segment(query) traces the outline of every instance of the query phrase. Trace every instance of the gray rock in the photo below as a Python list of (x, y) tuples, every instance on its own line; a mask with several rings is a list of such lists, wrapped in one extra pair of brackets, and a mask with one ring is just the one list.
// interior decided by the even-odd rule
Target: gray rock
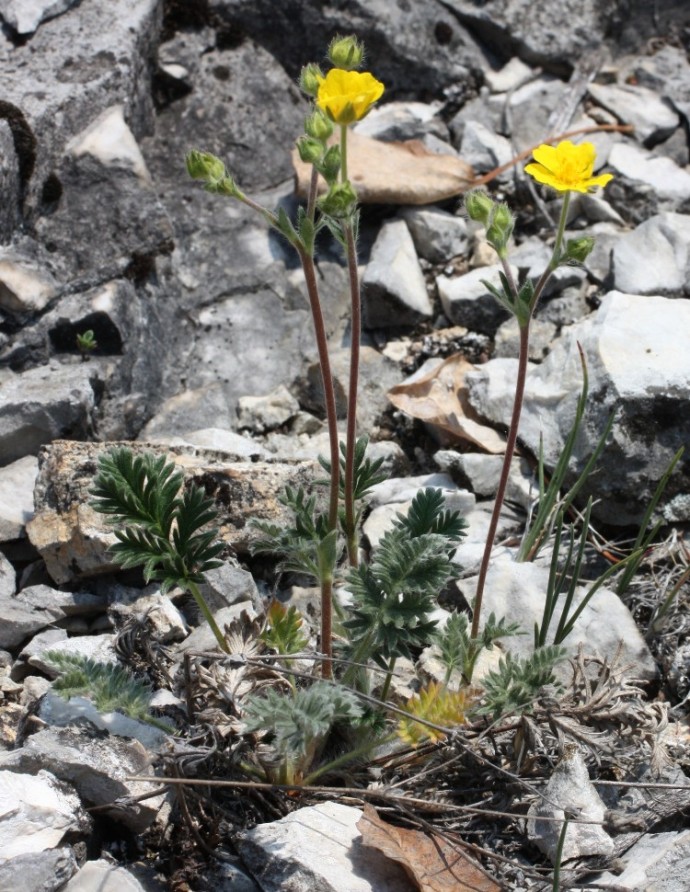
[(33, 497), (33, 491), (38, 469), (38, 462), (35, 456), (26, 456), (0, 469), (0, 541), (7, 542), (24, 535), (26, 523), (32, 518), (34, 512)]
[(501, 68), (495, 71), (491, 70), (485, 72), (485, 78), (486, 82), (493, 93), (503, 93), (515, 90), (529, 81), (535, 74), (534, 69), (527, 65), (518, 57), (514, 56)]
[(211, 424), (217, 425), (219, 429), (230, 429), (236, 421), (236, 408), (229, 403), (223, 385), (218, 383), (185, 390), (163, 401), (139, 433), (139, 439), (143, 441), (162, 444), (173, 443), (177, 440), (186, 443), (188, 433)]
[(59, 636), (54, 633), (61, 630), (50, 630), (33, 637), (32, 641), (24, 647), (19, 656), (33, 667), (43, 672), (51, 678), (55, 678), (59, 674), (54, 664), (45, 658), (45, 653), (49, 651), (85, 657), (96, 662), (117, 664), (118, 660), (114, 648), (114, 635), (107, 633), (99, 635), (85, 635), (68, 638), (65, 634)]
[[(36, 515), (27, 528), (29, 539), (41, 554), (53, 580), (60, 584), (83, 576), (98, 575), (115, 569), (106, 552), (116, 538), (102, 515), (98, 514), (89, 504), (94, 471), (100, 454), (111, 447), (101, 444), (57, 441), (43, 451), (36, 488)], [(313, 462), (286, 463), (276, 462), (225, 462), (222, 455), (177, 447), (167, 447), (164, 452), (185, 471), (187, 479), (201, 482), (209, 494), (213, 493), (223, 511), (220, 538), (235, 548), (237, 554), (246, 553), (250, 539), (257, 534), (247, 526), (251, 516), (281, 524), (287, 517), (287, 510), (277, 498), (285, 486), (308, 486), (319, 471)], [(130, 443), (135, 451), (150, 453), (152, 448)]]
[(16, 590), (16, 575), (14, 567), (1, 551), (0, 553), (0, 599), (6, 602), (14, 597)]
[(535, 4), (527, 0), (488, 0), (480, 5), (464, 0), (446, 0), (447, 6), (457, 14), (461, 22), (465, 24), (501, 58), (508, 59), (515, 55), (528, 64), (542, 66), (545, 70), (568, 76), (572, 71), (574, 60), (589, 54), (601, 45), (614, 11), (595, 0), (565, 0), (555, 6), (547, 3)]
[[(435, 464), (443, 471), (451, 475), (458, 485), (467, 488), (480, 498), (492, 498), (496, 493), (504, 458), (500, 455), (492, 455), (477, 453), (462, 453), (451, 450), (440, 450), (433, 455)], [(528, 462), (524, 459), (516, 457), (511, 462), (508, 501), (516, 501), (514, 497), (518, 489), (529, 491), (533, 478)]]
[[(270, 456), (270, 452), (261, 444), (250, 438), (222, 428), (205, 428), (198, 430), (186, 432), (184, 437), (175, 437), (159, 440), (162, 444), (198, 447), (202, 450), (220, 453), (234, 460), (246, 460), (265, 459)], [(159, 442), (156, 438), (141, 437), (149, 442)]]
[[(614, 850), (613, 840), (601, 825), (604, 819), (606, 807), (589, 778), (588, 770), (581, 755), (576, 753), (563, 755), (543, 791), (545, 798), (530, 806), (527, 828), (528, 836), (555, 865), (560, 855), (563, 863), (572, 859), (596, 855), (610, 857)], [(573, 820), (568, 824), (561, 853), (559, 853), (559, 840), (563, 825), (562, 821), (566, 813), (573, 811), (581, 821)], [(551, 820), (539, 820), (544, 817)]]
[(643, 87), (628, 84), (614, 85), (591, 83), (588, 87), (589, 93), (594, 100), (614, 114), (623, 123), (633, 125), (638, 139), (648, 146), (652, 146), (670, 136), (679, 125), (678, 114), (654, 92)]
[(94, 381), (98, 376), (93, 367), (86, 364), (67, 365), (51, 362), (49, 365), (29, 370), (20, 375), (11, 376), (3, 384), (3, 402), (0, 408), (0, 465), (5, 465), (25, 456), (37, 453), (40, 446), (62, 436), (81, 437), (87, 434), (92, 413), (95, 406)]
[[(210, 626), (205, 621), (196, 628), (186, 639), (177, 646), (176, 651), (179, 657), (190, 651), (199, 652), (215, 651), (219, 649), (219, 644)], [(258, 615), (250, 601), (241, 601), (213, 612), (214, 619), (219, 628), (223, 633), (225, 625), (229, 625), (242, 614), (246, 612), (250, 619), (254, 619)]]
[(567, 91), (567, 86), (560, 79), (543, 76), (533, 80), (516, 90), (509, 96), (506, 111), (509, 133), (514, 144), (520, 146), (530, 146), (538, 144), (552, 128), (554, 119), (563, 104)]
[(467, 222), (462, 218), (437, 208), (405, 208), (402, 214), (412, 237), (417, 255), (433, 263), (447, 263), (450, 259), (467, 253), (469, 236)]
[(55, 298), (57, 291), (56, 284), (50, 272), (43, 269), (32, 258), (23, 256), (19, 251), (4, 248), (0, 254), (0, 308), (19, 316), (42, 311)]
[(41, 720), (51, 727), (66, 727), (83, 725), (87, 723), (98, 729), (104, 730), (115, 736), (137, 740), (149, 750), (159, 750), (166, 742), (169, 736), (158, 727), (129, 717), (118, 711), (100, 712), (90, 699), (76, 695), (68, 700), (50, 690), (42, 699), (38, 713)]
[(0, 189), (5, 198), (0, 209), (0, 244), (4, 244), (10, 241), (14, 232), (20, 221), (20, 195), (21, 191), (19, 162), (15, 149), (12, 131), (6, 120), (0, 120)]
[(680, 167), (670, 158), (659, 157), (631, 143), (618, 143), (613, 146), (609, 158), (609, 166), (629, 180), (651, 188), (666, 206), (675, 208), (688, 202), (690, 198), (690, 173)]
[(60, 15), (75, 4), (78, 0), (3, 0), (0, 13), (7, 24), (11, 26), (20, 36), (29, 35), (36, 31), (40, 24), (47, 19)]
[(286, 0), (278, 7), (270, 0), (211, 0), (209, 8), (222, 26), (239, 29), (274, 55), (292, 78), (297, 78), (301, 65), (323, 59), (325, 34), (355, 34), (368, 48), (372, 58), (372, 69), (377, 78), (383, 81), (391, 95), (417, 94), (421, 83), (429, 96), (441, 95), (444, 88), (468, 80), (468, 66), (484, 67), (485, 55), (468, 31), (448, 8), (448, 4), (433, 0), (420, 4), (392, 5), (386, 0), (353, 0), (347, 4), (324, 7), (320, 0)]
[[(360, 371), (358, 389), (357, 419), (359, 430), (374, 435), (382, 416), (391, 406), (386, 395), (390, 389), (401, 382), (403, 375), (399, 365), (389, 359), (382, 353), (370, 346), (362, 345), (360, 352)], [(331, 351), (331, 363), (334, 382), (337, 414), (339, 418), (344, 418), (346, 414), (349, 383), (350, 351), (345, 348), (338, 348)], [(297, 382), (302, 384), (299, 396), (300, 404), (315, 412), (323, 405), (321, 372), (317, 364), (309, 366), (306, 382)], [(324, 452), (321, 448), (321, 454), (329, 454), (329, 449)]]
[(26, 604), (15, 597), (5, 596), (0, 597), (0, 615), (2, 619), (0, 626), (0, 648), (9, 649), (14, 649), (24, 642), (26, 638), (58, 620), (62, 619), (64, 615), (61, 610), (48, 607), (44, 609), (39, 606), (35, 607)]
[(513, 157), (514, 153), (509, 140), (495, 132), (479, 122), (468, 121), (464, 128), (460, 151), (462, 159), (470, 164), (478, 174), (487, 172), (510, 161)]
[(656, 892), (683, 892), (687, 884), (688, 872), (690, 868), (690, 830), (645, 834), (621, 857), (624, 867), (623, 871), (614, 875), (608, 871), (598, 876), (596, 881), (602, 887), (647, 889)]
[(65, 616), (91, 616), (103, 612), (107, 607), (107, 598), (103, 595), (80, 591), (74, 592), (57, 590), (47, 585), (40, 584), (23, 588), (16, 596), (16, 601), (32, 609), (48, 611), (57, 615), (61, 613)]
[(16, 857), (0, 863), (0, 889), (12, 890), (21, 888), (23, 892), (59, 892), (78, 869), (76, 858), (71, 848), (55, 848)]
[(589, 228), (589, 234), (595, 237), (595, 246), (584, 264), (590, 277), (599, 283), (610, 283), (611, 279), (613, 250), (618, 243), (622, 236), (619, 228), (609, 223), (599, 223)]
[(476, 98), (471, 99), (449, 120), (449, 127), (453, 140), (453, 144), (456, 148), (460, 148), (466, 125), (471, 122), (480, 123), (492, 132), (505, 134), (504, 112), (505, 108), (505, 97), (492, 96), (488, 88), (483, 87)]
[[(609, 659), (622, 645), (621, 659), (624, 665), (630, 664), (629, 676), (650, 681), (657, 677), (656, 663), (630, 612), (612, 590), (601, 587), (594, 595), (582, 612), (563, 644), (569, 654), (575, 656), (581, 643), (587, 654)], [(531, 630), (542, 621), (545, 596), (550, 568), (532, 563), (517, 563), (509, 552), (494, 557), (487, 576), (482, 612), (485, 618), (492, 612), (497, 617), (508, 617), (524, 630)], [(524, 657), (533, 653), (533, 639), (531, 634), (502, 640), (502, 649), (516, 656)], [(577, 587), (573, 600), (572, 610), (576, 609), (587, 593), (587, 585)], [(557, 606), (546, 643), (552, 643), (560, 614)], [(474, 597), (476, 579), (462, 583), (467, 596)], [(570, 675), (566, 667), (565, 674)]]
[[(157, 255), (168, 253), (173, 249), (173, 233), (171, 223), (157, 198), (140, 152), (131, 132), (125, 123), (120, 105), (106, 111), (73, 138), (54, 173), (61, 185), (61, 196), (54, 211), (37, 221), (35, 233), (54, 255), (63, 282), (83, 276), (90, 283), (102, 283), (127, 273), (133, 278), (142, 277), (142, 271), (149, 268)], [(99, 232), (99, 238), (93, 239), (93, 232)]]
[(47, 849), (56, 848), (68, 832), (83, 831), (90, 822), (82, 809), (77, 795), (48, 771), (40, 770), (34, 773), (2, 769), (0, 773), (0, 840), (0, 862), (23, 856), (33, 856)]
[[(450, 278), (444, 275), (437, 277), (436, 281), (440, 298), (445, 314), (451, 322), (465, 326), (469, 329), (493, 336), (500, 324), (508, 318), (510, 314), (493, 296), (483, 283), (483, 279), (497, 287), (501, 287), (499, 273), (502, 269), (499, 264), (487, 267), (480, 267), (455, 278)], [(513, 273), (517, 277), (518, 269), (512, 265)]]
[[(20, 178), (25, 189), (24, 212), (31, 218), (51, 208), (50, 195), (59, 194), (60, 185), (54, 171), (68, 141), (108, 107), (121, 102), (127, 109), (127, 122), (137, 138), (153, 128), (153, 111), (150, 70), (145, 60), (150, 59), (157, 39), (161, 10), (159, 0), (98, 0), (92, 3), (76, 5), (63, 14), (43, 23), (28, 43), (16, 47), (7, 41), (0, 50), (0, 59), (5, 85), (3, 99), (11, 109), (8, 119), (19, 151)], [(89, 217), (100, 209), (91, 207)]]
[(652, 217), (618, 240), (613, 249), (612, 262), (615, 289), (632, 294), (647, 295), (682, 292), (687, 289), (690, 276), (690, 216), (673, 213), (664, 213)]
[[(529, 360), (540, 362), (548, 352), (556, 336), (557, 326), (552, 322), (534, 317), (530, 325)], [(519, 327), (515, 317), (511, 317), (500, 326), (495, 335), (495, 346), (494, 357), (499, 358), (517, 358), (519, 351)]]
[(362, 279), (362, 313), (364, 326), (368, 328), (383, 328), (413, 325), (432, 316), (433, 309), (415, 250), (413, 239), (404, 221), (396, 220), (386, 223), (382, 226), (372, 250), (370, 259)]
[[(613, 526), (639, 522), (656, 486), (677, 449), (688, 442), (690, 413), (687, 402), (690, 385), (690, 356), (686, 348), (686, 333), (690, 327), (690, 302), (654, 296), (633, 296), (614, 291), (605, 296), (597, 312), (566, 330), (543, 363), (529, 371), (519, 437), (537, 454), (542, 434), (547, 469), (554, 466), (573, 421), (576, 403), (581, 389), (581, 372), (577, 342), (581, 343), (587, 358), (590, 394), (580, 437), (575, 446), (573, 470), (583, 467), (599, 439), (610, 411), (618, 413), (609, 441), (597, 464), (597, 470), (582, 492), (596, 496), (594, 514)], [(484, 416), (504, 425), (509, 420), (514, 390), (515, 360), (492, 360), (467, 376), (471, 404)], [(678, 467), (670, 482), (663, 503), (688, 490), (687, 468)]]
[(202, 592), (211, 610), (218, 610), (224, 607), (242, 603), (250, 602), (257, 614), (263, 611), (263, 603), (252, 574), (242, 568), (235, 559), (225, 560), (221, 566), (208, 571), (204, 574), (205, 582), (202, 588)]
[(147, 892), (146, 888), (126, 869), (103, 859), (86, 862), (81, 868), (70, 880), (61, 892), (92, 892), (96, 889), (100, 892)]
[(447, 141), (449, 137), (448, 129), (440, 117), (441, 106), (437, 103), (433, 104), (418, 102), (397, 102), (393, 101), (376, 107), (369, 112), (366, 117), (353, 126), (354, 132), (384, 141), (401, 141), (413, 139), (421, 139), (430, 134)]
[(362, 814), (362, 810), (333, 802), (326, 802), (315, 806), (299, 809), (277, 822), (262, 824), (243, 834), (239, 843), (240, 853), (265, 892), (412, 892), (414, 885), (399, 865), (376, 850), (361, 844), (361, 835), (356, 825)]
[[(149, 167), (157, 184), (185, 177), (184, 156), (192, 149), (197, 148), (221, 156), (242, 188), (253, 192), (275, 186), (291, 177), (292, 171), (289, 148), (303, 131), (303, 121), (309, 109), (294, 82), (263, 46), (248, 38), (225, 50), (207, 44), (207, 34), (180, 33), (158, 50), (168, 59), (179, 58), (188, 69), (194, 89), (163, 109), (157, 117), (155, 137), (143, 145)], [(231, 206), (228, 198), (220, 198), (226, 206)], [(189, 128), (188, 121), (194, 121), (193, 134)]]
[(287, 389), (284, 385), (280, 385), (276, 390), (264, 396), (243, 396), (238, 401), (238, 429), (250, 430), (256, 433), (261, 433), (281, 427), (286, 424), (296, 415), (300, 408), (298, 402)]
[(112, 605), (111, 612), (117, 615), (124, 621), (129, 617), (137, 617), (148, 622), (152, 631), (161, 642), (179, 641), (185, 638), (190, 630), (183, 615), (172, 602), (170, 598), (162, 594), (157, 590), (153, 591), (141, 593), (132, 603), (120, 603)]
[(104, 806), (103, 812), (136, 832), (143, 832), (156, 817), (162, 797), (158, 796), (136, 802), (130, 800), (124, 808), (117, 802), (122, 798), (129, 800), (154, 791), (158, 785), (145, 781), (128, 781), (125, 777), (150, 773), (150, 758), (141, 744), (114, 737), (103, 740), (70, 728), (42, 730), (29, 737), (22, 747), (7, 753), (0, 753), (0, 768), (24, 774), (36, 774), (43, 769), (50, 771), (58, 778), (73, 785), (85, 804)]

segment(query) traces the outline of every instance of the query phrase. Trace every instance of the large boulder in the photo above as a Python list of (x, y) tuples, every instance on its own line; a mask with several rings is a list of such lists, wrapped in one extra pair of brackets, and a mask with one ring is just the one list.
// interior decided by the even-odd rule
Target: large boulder
[[(585, 353), (589, 378), (589, 396), (581, 431), (576, 443), (571, 470), (571, 481), (592, 455), (611, 412), (617, 417), (606, 447), (582, 495), (596, 497), (594, 516), (613, 525), (621, 526), (638, 523), (675, 451), (690, 442), (690, 353), (687, 348), (687, 334), (690, 329), (690, 300), (634, 295), (614, 291), (607, 294), (597, 312), (566, 330), (544, 362), (529, 371), (519, 436), (535, 455), (542, 436), (547, 469), (554, 468), (573, 423), (582, 380), (578, 343)], [(491, 361), (467, 376), (471, 403), (480, 414), (499, 424), (508, 424), (512, 405), (517, 360), (501, 359)], [(690, 466), (687, 454), (671, 479), (665, 494), (665, 515), (669, 521), (690, 521)]]

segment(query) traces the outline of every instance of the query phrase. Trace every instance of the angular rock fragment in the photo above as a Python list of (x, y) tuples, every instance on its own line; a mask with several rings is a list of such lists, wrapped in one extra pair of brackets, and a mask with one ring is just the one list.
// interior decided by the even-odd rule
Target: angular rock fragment
[(88, 733), (69, 728), (44, 730), (30, 736), (22, 747), (6, 753), (0, 753), (0, 769), (25, 774), (37, 774), (43, 769), (52, 772), (57, 778), (72, 784), (85, 804), (104, 806), (105, 813), (136, 832), (143, 832), (156, 817), (161, 796), (136, 802), (136, 797), (156, 789), (155, 783), (125, 780), (126, 776), (150, 773), (150, 758), (141, 744), (114, 737), (104, 739), (94, 738)]

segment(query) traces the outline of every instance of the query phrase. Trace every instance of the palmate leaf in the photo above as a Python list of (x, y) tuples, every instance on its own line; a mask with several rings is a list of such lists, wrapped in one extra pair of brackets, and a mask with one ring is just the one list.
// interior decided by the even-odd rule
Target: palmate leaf
[(128, 447), (119, 447), (111, 450), (100, 458), (98, 471), (91, 494), (94, 498), (92, 502), (93, 507), (101, 513), (106, 514), (113, 523), (135, 523), (155, 530), (164, 537), (169, 537), (174, 517), (176, 498), (182, 484), (183, 476), (164, 456), (156, 457), (151, 454), (136, 455)]
[(187, 589), (190, 583), (203, 583), (203, 573), (222, 564), (217, 558), (225, 546), (217, 540), (218, 530), (207, 526), (216, 518), (215, 506), (200, 487), (192, 486), (183, 491), (183, 474), (164, 456), (156, 457), (151, 454), (136, 455), (126, 447), (118, 447), (101, 457), (97, 476), (91, 493), (94, 497), (92, 505), (96, 510), (107, 515), (111, 522), (126, 524), (125, 529), (116, 531), (118, 543), (111, 548), (111, 553), (124, 568), (142, 567), (146, 581), (160, 580), (164, 592), (178, 585)]
[(403, 590), (408, 593), (431, 591), (438, 592), (459, 569), (450, 563), (446, 539), (440, 535), (424, 534), (408, 540), (400, 530), (393, 530), (385, 534), (381, 540), (371, 567), (371, 572), (376, 576), (381, 588), (386, 594), (394, 595)]
[[(363, 436), (358, 438), (355, 445), (354, 464), (353, 491), (355, 501), (363, 499), (375, 485), (387, 479), (387, 473), (380, 470), (384, 463), (384, 458), (371, 460), (366, 457), (366, 452), (368, 445), (368, 437)], [(339, 481), (339, 494), (342, 499), (345, 495), (345, 468), (346, 444), (341, 442), (340, 447), (341, 457), (339, 463), (340, 470)], [(330, 474), (331, 468), (331, 461), (320, 455), (318, 460), (322, 467)], [(330, 480), (318, 480), (320, 484), (327, 485)]]
[(467, 524), (457, 511), (444, 510), (445, 499), (441, 490), (436, 488), (427, 488), (417, 493), (412, 502), (406, 516), (399, 515), (394, 524), (395, 528), (406, 530), (410, 536), (415, 537), (430, 533), (445, 536), (450, 542), (457, 543), (466, 535)]
[(552, 645), (537, 649), (531, 654), (523, 658), (513, 657), (509, 654), (501, 658), (497, 669), (488, 671), (482, 680), (485, 702), (478, 712), (491, 714), (494, 719), (509, 713), (521, 713), (529, 711), (544, 686), (557, 684), (553, 671), (555, 665), (564, 659), (566, 651), (561, 647)]

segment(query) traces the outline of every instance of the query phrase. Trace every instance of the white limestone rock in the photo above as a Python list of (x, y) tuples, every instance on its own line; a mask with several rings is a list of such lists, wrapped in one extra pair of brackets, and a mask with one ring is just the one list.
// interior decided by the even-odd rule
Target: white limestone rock
[(106, 167), (123, 167), (133, 172), (142, 183), (148, 186), (152, 183), (146, 163), (136, 140), (124, 118), (124, 108), (120, 103), (105, 110), (92, 122), (69, 142), (66, 149), (67, 153), (77, 158), (83, 155), (89, 155), (102, 163)]
[(454, 257), (467, 253), (469, 246), (469, 234), (466, 220), (450, 213), (436, 208), (407, 208), (402, 210), (402, 215), (410, 231), (417, 254), (432, 263), (445, 263)]
[(35, 774), (0, 769), (0, 862), (23, 855), (34, 854), (58, 846), (66, 833), (81, 829), (87, 820), (78, 797), (48, 771), (40, 770)]
[(619, 239), (613, 248), (612, 263), (615, 289), (629, 294), (652, 295), (681, 292), (689, 287), (690, 277), (690, 215), (667, 212), (650, 218)]
[(0, 307), (10, 313), (20, 315), (41, 312), (57, 294), (56, 284), (52, 276), (47, 270), (39, 268), (36, 263), (17, 254), (9, 249), (3, 248), (0, 252)]
[[(572, 426), (583, 379), (577, 344), (582, 344), (587, 360), (590, 394), (580, 435), (576, 443), (571, 474), (582, 468), (597, 444), (611, 411), (616, 410), (617, 419), (594, 474), (580, 495), (595, 495), (594, 515), (615, 526), (639, 523), (659, 480), (677, 449), (690, 439), (690, 354), (687, 334), (690, 329), (690, 301), (653, 296), (641, 296), (612, 291), (605, 296), (597, 312), (567, 329), (544, 361), (528, 371), (524, 409), (520, 425), (520, 437), (536, 456), (542, 434), (546, 466), (553, 469)], [(467, 375), (470, 402), (481, 415), (497, 423), (508, 424), (512, 406), (517, 360), (495, 359)], [(666, 492), (666, 501), (690, 489), (687, 468), (679, 466)]]
[(409, 326), (431, 317), (433, 309), (411, 235), (403, 220), (393, 220), (382, 225), (371, 253), (371, 257), (362, 279), (362, 306), (363, 324), (368, 328)]
[(611, 151), (608, 164), (611, 168), (629, 180), (642, 183), (651, 188), (656, 196), (666, 206), (676, 207), (690, 199), (690, 173), (670, 158), (656, 155), (632, 143), (615, 143)]
[[(606, 807), (590, 780), (584, 760), (578, 752), (564, 754), (543, 790), (544, 798), (530, 807), (527, 826), (528, 836), (555, 865), (558, 859), (559, 840), (566, 812), (574, 812), (580, 818), (581, 824), (574, 820), (569, 822), (565, 835), (561, 858), (563, 863), (575, 858), (591, 856), (612, 856), (614, 849), (613, 840), (601, 825), (604, 819)], [(539, 820), (545, 817), (552, 820)]]
[[(658, 676), (656, 663), (629, 610), (612, 590), (603, 587), (597, 590), (578, 618), (572, 631), (562, 644), (569, 654), (575, 656), (580, 645), (584, 645), (585, 653), (610, 659), (622, 643), (621, 661), (623, 665), (630, 664), (629, 675), (634, 678), (652, 680)], [(484, 594), (482, 614), (485, 618), (491, 613), (518, 623), (527, 635), (508, 638), (501, 641), (501, 649), (522, 658), (533, 653), (533, 639), (531, 632), (537, 624), (541, 624), (549, 574), (549, 567), (527, 562), (516, 562), (509, 552), (494, 557), (488, 572)], [(582, 585), (577, 587), (573, 600), (571, 615), (587, 594), (588, 586)], [(558, 606), (547, 635), (547, 643), (552, 643), (560, 615)], [(475, 580), (468, 580), (462, 583), (467, 596), (473, 597)]]
[[(436, 281), (440, 298), (445, 314), (452, 323), (465, 326), (471, 330), (493, 336), (500, 324), (508, 318), (510, 314), (494, 297), (484, 283), (485, 280), (494, 286), (500, 288), (500, 274), (503, 268), (498, 264), (486, 267), (480, 267), (460, 276), (453, 278), (442, 275), (437, 277)], [(511, 264), (512, 273), (517, 278), (519, 269)]]
[(260, 825), (242, 835), (239, 845), (240, 853), (265, 892), (412, 892), (417, 887), (407, 876), (402, 867), (374, 849), (360, 845), (361, 834), (357, 827), (362, 810), (335, 802), (326, 802), (315, 806), (299, 809), (279, 821)]
[(20, 36), (27, 36), (34, 33), (42, 22), (59, 15), (76, 4), (79, 0), (4, 0), (0, 6), (0, 15)]
[(6, 542), (19, 538), (25, 534), (26, 523), (33, 517), (34, 511), (33, 493), (35, 481), (38, 473), (38, 462), (36, 456), (26, 456), (0, 468), (0, 541)]
[(668, 138), (680, 124), (678, 114), (653, 91), (643, 87), (626, 84), (603, 84), (591, 83), (588, 87), (589, 93), (596, 102), (611, 112), (623, 123), (634, 125), (636, 136), (646, 144), (654, 144)]

